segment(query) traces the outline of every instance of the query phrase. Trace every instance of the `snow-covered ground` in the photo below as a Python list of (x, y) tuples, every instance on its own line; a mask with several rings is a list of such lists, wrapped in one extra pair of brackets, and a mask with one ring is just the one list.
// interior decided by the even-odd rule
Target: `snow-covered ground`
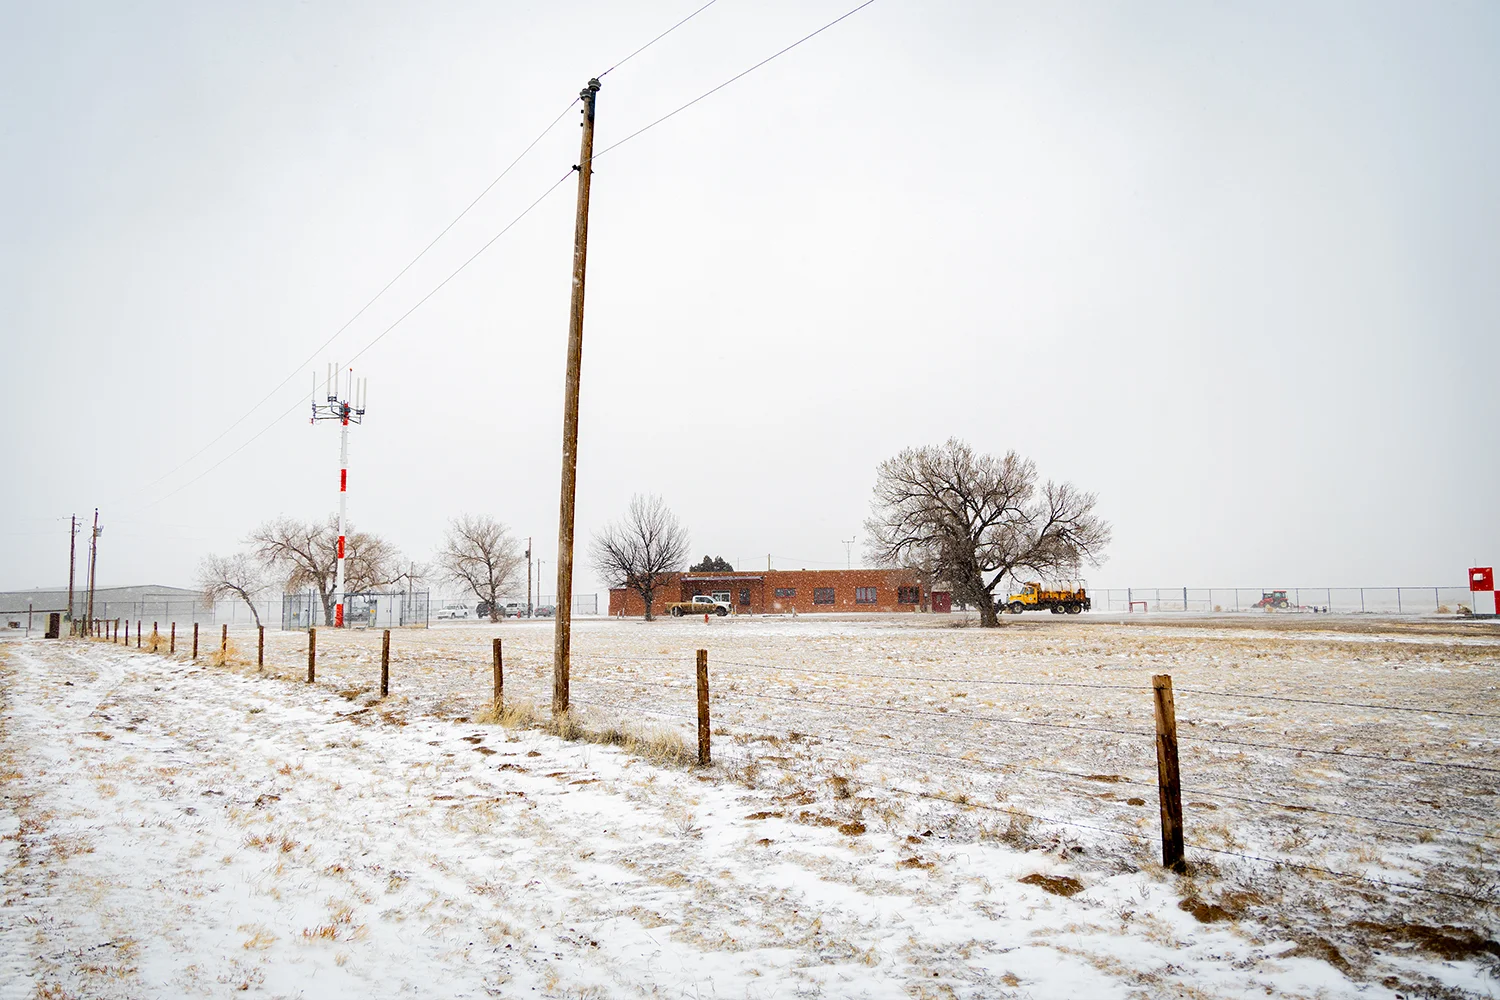
[[(1483, 997), (1500, 995), (1496, 938), (1500, 829), (1500, 636), (1491, 625), (1358, 619), (1123, 621), (1028, 619), (989, 631), (909, 618), (578, 622), (572, 694), (590, 727), (677, 727), (691, 744), (694, 649), (710, 650), (715, 766), (661, 765), (612, 747), (475, 721), (489, 704), (491, 637), (503, 638), (508, 702), (551, 698), (551, 622), (464, 623), (393, 634), (391, 698), (378, 700), (379, 633), (318, 633), (318, 682), (305, 685), (306, 635), (267, 631), (267, 670), (231, 663), (187, 662), (184, 636), (175, 659), (96, 642), (0, 642), (0, 865), (0, 997), (359, 996)], [(1188, 842), (1225, 853), (1192, 852), (1186, 877), (1160, 869), (1150, 675), (1171, 673), (1177, 693)], [(239, 661), (255, 661), (254, 632), (233, 631)], [(1312, 869), (1351, 873), (1442, 893), (1355, 881)], [(1254, 858), (1281, 858), (1307, 867), (1278, 869)]]

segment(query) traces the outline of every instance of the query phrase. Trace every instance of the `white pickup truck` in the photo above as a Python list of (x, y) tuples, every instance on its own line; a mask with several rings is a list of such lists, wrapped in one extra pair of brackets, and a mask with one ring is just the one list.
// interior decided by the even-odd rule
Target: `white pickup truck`
[(697, 595), (688, 602), (671, 602), (665, 606), (673, 617), (681, 617), (685, 614), (714, 614), (720, 616), (726, 616), (731, 612), (729, 603), (706, 595)]

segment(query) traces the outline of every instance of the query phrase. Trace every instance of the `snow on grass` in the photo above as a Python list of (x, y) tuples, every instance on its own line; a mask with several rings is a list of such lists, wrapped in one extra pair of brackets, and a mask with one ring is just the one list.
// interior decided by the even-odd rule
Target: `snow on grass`
[[(305, 685), (305, 634), (267, 632), (268, 667), (196, 664), (92, 641), (0, 645), (5, 904), (0, 910), (0, 996), (383, 995), (713, 996), (1494, 996), (1494, 907), (1199, 853), (1186, 877), (1159, 868), (1149, 675), (1169, 671), (1177, 686), (1497, 713), (1495, 633), (1407, 632), (1367, 621), (1321, 629), (1042, 621), (992, 632), (894, 620), (730, 620), (578, 623), (569, 741), (540, 730), (550, 696), (551, 623), (464, 624), (393, 635), (392, 698), (378, 700), (379, 634), (319, 632), (318, 683)], [(1189, 843), (1495, 897), (1496, 775), (1193, 742), (1192, 734), (1494, 767), (1495, 720), (1178, 695)], [(694, 741), (693, 649), (710, 649), (716, 765), (701, 770), (682, 760)], [(505, 640), (507, 715), (490, 723), (490, 636)], [(1376, 816), (1406, 827), (1246, 803), (1245, 797)]]

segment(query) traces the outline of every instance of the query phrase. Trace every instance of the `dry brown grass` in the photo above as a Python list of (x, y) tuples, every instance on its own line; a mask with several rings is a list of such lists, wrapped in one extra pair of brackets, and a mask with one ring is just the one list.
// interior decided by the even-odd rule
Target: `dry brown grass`
[(478, 724), (498, 724), (509, 729), (534, 729), (569, 741), (621, 747), (627, 752), (658, 764), (685, 767), (696, 766), (696, 748), (690, 748), (678, 731), (661, 727), (635, 727), (618, 723), (594, 724), (572, 711), (556, 717), (541, 711), (534, 703), (527, 701), (508, 701), (498, 715), (492, 707), (473, 716), (472, 721)]

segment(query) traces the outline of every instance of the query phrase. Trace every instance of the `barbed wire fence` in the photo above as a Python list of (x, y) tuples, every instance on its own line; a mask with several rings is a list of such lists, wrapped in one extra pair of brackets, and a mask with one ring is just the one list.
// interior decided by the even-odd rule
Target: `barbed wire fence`
[[(934, 808), (951, 818), (976, 811), (1130, 845), (1138, 862), (1165, 835), (1137, 810), (1156, 802), (1167, 780), (1160, 771), (1150, 685), (1033, 678), (1011, 679), (869, 670), (724, 658), (710, 660), (704, 717), (692, 660), (684, 655), (575, 654), (573, 705), (598, 725), (666, 727), (691, 748), (707, 725), (713, 766), (752, 785), (757, 771), (776, 770), (802, 789), (849, 780), (865, 765), (904, 757), (924, 763), (921, 773), (863, 774), (857, 782)], [(1500, 738), (1500, 714), (1429, 702), (1436, 689), (1416, 689), (1430, 700), (1385, 704), (1336, 696), (1179, 686), (1174, 743), (1181, 747), (1187, 857), (1232, 859), (1266, 869), (1309, 873), (1404, 897), (1439, 897), (1500, 909), (1500, 875), (1492, 861), (1500, 833), (1500, 812), (1494, 809), (1500, 773), (1489, 750)], [(421, 694), (432, 715), (469, 705), (465, 719), (481, 714), (489, 700), (487, 660), (476, 641), (475, 655), (416, 653), (458, 667)], [(1406, 751), (1392, 754), (1358, 741), (1366, 732), (1386, 732), (1395, 718), (1431, 731), (1425, 747), (1401, 734)], [(539, 665), (509, 675), (509, 697), (545, 702), (551, 678)], [(372, 650), (348, 647), (334, 666), (339, 684), (361, 677), (368, 690), (374, 679)], [(1299, 721), (1297, 733), (1271, 728), (1254, 705), (1347, 713)], [(1324, 843), (1361, 863), (1336, 866), (1304, 853), (1312, 846), (1350, 832), (1362, 847), (1349, 851)], [(1424, 854), (1435, 841), (1466, 861), (1434, 863)], [(95, 641), (118, 643), (120, 636), (105, 627)], [(1241, 809), (1229, 819), (1213, 818), (1221, 806)], [(1334, 740), (1319, 744), (1314, 732), (1333, 728)], [(1027, 786), (1009, 780), (1023, 774), (1043, 779)], [(218, 648), (222, 627), (202, 640)], [(803, 791), (789, 809), (814, 803)], [(1409, 877), (1412, 866), (1426, 867), (1426, 878)], [(970, 697), (982, 689), (997, 692), (992, 699)], [(176, 653), (186, 657), (185, 633)]]

